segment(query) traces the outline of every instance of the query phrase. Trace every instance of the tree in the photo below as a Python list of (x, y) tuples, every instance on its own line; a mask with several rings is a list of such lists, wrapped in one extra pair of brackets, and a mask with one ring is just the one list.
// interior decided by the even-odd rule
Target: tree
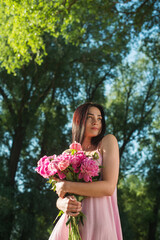
[[(2, 132), (1, 144), (7, 153), (4, 159), (4, 154), (3, 154), (2, 161), (3, 163), (1, 171), (5, 177), (1, 183), (3, 192), (2, 199), (5, 198), (8, 203), (8, 212), (5, 211), (1, 216), (2, 221), (5, 225), (2, 232), (2, 239), (8, 239), (11, 234), (11, 230), (16, 217), (15, 210), (19, 208), (16, 201), (19, 195), (19, 191), (18, 187), (20, 179), (23, 180), (23, 185), (25, 185), (24, 177), (20, 173), (20, 178), (16, 179), (24, 165), (24, 159), (26, 159), (29, 169), (27, 170), (33, 174), (33, 170), (30, 170), (33, 166), (27, 156), (36, 159), (40, 156), (40, 152), (47, 151), (43, 143), (42, 146), (44, 151), (37, 151), (32, 157), (28, 152), (32, 145), (30, 142), (36, 142), (36, 129), (44, 125), (39, 121), (47, 114), (47, 120), (52, 128), (53, 134), (50, 133), (50, 140), (55, 135), (58, 144), (58, 135), (61, 136), (60, 143), (60, 147), (57, 149), (54, 142), (50, 151), (59, 151), (66, 143), (65, 137), (61, 127), (66, 124), (67, 119), (66, 110), (62, 103), (59, 103), (58, 98), (55, 99), (55, 93), (60, 94), (63, 92), (70, 91), (64, 84), (66, 82), (59, 80), (64, 77), (64, 71), (65, 73), (65, 79), (70, 78), (70, 70), (66, 71), (66, 65), (61, 65), (63, 56), (59, 55), (59, 58), (52, 58), (51, 62), (48, 56), (43, 63), (43, 69), (32, 63), (27, 67), (23, 67), (21, 71), (17, 72), (17, 76), (7, 75), (6, 71), (1, 71), (1, 82), (0, 89), (2, 98), (1, 107), (3, 111), (1, 115), (1, 134)], [(59, 113), (58, 117), (62, 119), (61, 124), (54, 123), (57, 113)], [(52, 49), (49, 44), (51, 55), (53, 50), (55, 53), (55, 45), (52, 45)], [(46, 103), (44, 109), (39, 110), (43, 103)], [(50, 121), (48, 112), (53, 114)], [(47, 101), (52, 104), (48, 106), (49, 110), (46, 110), (48, 105)], [(64, 61), (67, 61), (67, 56), (70, 58), (69, 52)], [(40, 143), (42, 143), (42, 137), (38, 135), (40, 139)], [(43, 137), (43, 128), (39, 132), (41, 131)], [(8, 222), (8, 226), (6, 229), (6, 222)], [(60, 110), (63, 105), (63, 112)], [(56, 48), (57, 52), (60, 48)], [(51, 143), (47, 148), (51, 147)], [(34, 161), (35, 167), (37, 163)], [(24, 157), (23, 152), (26, 152)], [(22, 160), (22, 167), (20, 164)], [(57, 128), (56, 124), (58, 125), (58, 130)]]
[(159, 118), (158, 114), (159, 110), (159, 106), (158, 104), (156, 110), (155, 108), (155, 113), (154, 118), (152, 123), (149, 127), (146, 136), (140, 142), (140, 151), (144, 150), (145, 154), (143, 158), (143, 162), (141, 162), (140, 169), (143, 169), (142, 173), (145, 180), (146, 180), (146, 184), (147, 194), (148, 196), (151, 200), (153, 205), (151, 214), (150, 215), (148, 219), (149, 225), (148, 231), (148, 235), (147, 239), (154, 239), (154, 240), (158, 239), (159, 234), (160, 220), (160, 216), (159, 212), (160, 208), (160, 185), (159, 176), (160, 172), (159, 168), (160, 164), (159, 137), (159, 129), (160, 131), (159, 122)]
[[(134, 169), (131, 174), (129, 174), (124, 178), (121, 179), (119, 184), (120, 198), (119, 197), (121, 209), (123, 208), (121, 221), (124, 227), (124, 237), (132, 239), (152, 239), (157, 240), (159, 237), (160, 216), (159, 213), (160, 204), (159, 206), (160, 198), (159, 165), (160, 165), (159, 156), (159, 120), (157, 114), (155, 112), (155, 117), (146, 134), (139, 142), (139, 151), (134, 156), (139, 164)], [(129, 233), (126, 227), (129, 227), (130, 231)]]
[[(123, 206), (125, 215), (125, 219), (124, 219), (122, 214), (122, 225), (124, 225), (124, 235), (124, 239), (134, 239), (134, 240), (138, 239), (140, 240), (147, 239), (148, 235), (149, 222), (148, 219), (151, 215), (152, 213), (153, 203), (152, 199), (148, 197), (146, 183), (140, 176), (134, 175), (128, 175), (125, 179), (121, 179), (119, 186), (119, 190), (121, 194), (120, 203), (121, 206)], [(128, 223), (130, 230), (129, 232), (126, 227)], [(127, 223), (124, 222), (129, 222)]]
[[(151, 123), (153, 119), (154, 110), (158, 103), (159, 97), (158, 89), (159, 87), (159, 75), (157, 66), (147, 58), (145, 57), (137, 60), (136, 59), (136, 63), (132, 63), (131, 66), (128, 64), (122, 66), (118, 69), (118, 73), (117, 78), (113, 84), (111, 90), (110, 94), (108, 94), (106, 108), (107, 106), (107, 114), (108, 118), (107, 120), (108, 132), (111, 132), (116, 135), (120, 144), (120, 157), (125, 159), (124, 162), (122, 158), (121, 166), (125, 171), (135, 164), (135, 160), (131, 161), (127, 156), (130, 155), (128, 151), (132, 150), (131, 143), (132, 141), (134, 147), (136, 141), (137, 141), (145, 136), (146, 129)], [(127, 144), (131, 145), (126, 148)]]
[[(47, 54), (46, 49), (46, 44), (44, 36), (48, 34), (56, 38), (62, 36), (66, 42), (70, 42), (76, 45), (79, 44), (101, 46), (102, 52), (105, 51), (106, 55), (110, 52), (118, 57), (118, 54), (121, 50), (121, 45), (126, 46), (130, 38), (130, 30), (131, 26), (129, 22), (126, 26), (124, 20), (117, 10), (116, 3), (102, 0), (100, 1), (95, 0), (87, 1), (82, 0), (80, 1), (36, 1), (33, 0), (29, 1), (24, 0), (18, 1), (13, 0), (11, 1), (6, 0), (0, 2), (1, 6), (0, 11), (0, 22), (2, 23), (0, 26), (0, 55), (1, 67), (6, 68), (8, 72), (15, 72), (16, 68), (20, 68), (24, 65), (29, 63), (32, 60), (39, 64), (43, 62), (43, 57)], [(115, 42), (118, 46), (115, 49)]]
[[(124, 239), (158, 239), (159, 215), (159, 183), (158, 178), (155, 185), (155, 180), (159, 175), (159, 161), (158, 138), (159, 134), (158, 129), (159, 95), (159, 71), (156, 62), (143, 55), (135, 60), (136, 62), (122, 64), (117, 71), (117, 77), (111, 86), (106, 98), (107, 128), (108, 133), (113, 133), (118, 139), (120, 147), (120, 155), (121, 159), (120, 168), (120, 175), (119, 194), (118, 198), (122, 222), (122, 228), (124, 232)], [(152, 185), (154, 180), (154, 186)]]

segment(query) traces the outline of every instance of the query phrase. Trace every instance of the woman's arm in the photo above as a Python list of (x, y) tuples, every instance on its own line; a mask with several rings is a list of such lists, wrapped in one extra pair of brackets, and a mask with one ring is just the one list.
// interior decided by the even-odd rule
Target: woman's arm
[(109, 134), (104, 137), (101, 142), (100, 148), (99, 150), (102, 155), (103, 161), (103, 170), (102, 174), (104, 180), (90, 183), (84, 183), (65, 181), (59, 181), (56, 185), (56, 191), (59, 196), (63, 198), (64, 196), (67, 192), (84, 196), (93, 197), (111, 196), (113, 193), (115, 189), (118, 180), (119, 168), (119, 151), (118, 144), (116, 139), (113, 135)]

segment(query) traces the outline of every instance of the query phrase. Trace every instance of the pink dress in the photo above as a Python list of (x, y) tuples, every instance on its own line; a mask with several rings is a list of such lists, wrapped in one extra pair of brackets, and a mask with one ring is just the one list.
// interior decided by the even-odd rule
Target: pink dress
[[(117, 190), (116, 188), (112, 196), (107, 196), (96, 198), (91, 197), (87, 198), (82, 201), (82, 212), (86, 215), (86, 220), (84, 217), (84, 225), (80, 225), (79, 228), (80, 233), (83, 240), (123, 240), (120, 221), (118, 208), (117, 201)], [(63, 214), (59, 220), (54, 228), (50, 237), (49, 240), (68, 240), (68, 236), (69, 232), (68, 226), (66, 226), (67, 216), (66, 214)], [(99, 159), (98, 161), (101, 166), (102, 164), (102, 158), (99, 152)]]

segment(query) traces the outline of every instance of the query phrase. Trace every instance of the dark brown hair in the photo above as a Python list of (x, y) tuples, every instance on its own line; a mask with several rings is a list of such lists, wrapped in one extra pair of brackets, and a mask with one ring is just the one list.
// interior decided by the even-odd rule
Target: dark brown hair
[(98, 104), (90, 102), (88, 102), (83, 104), (78, 107), (77, 108), (74, 113), (73, 117), (72, 128), (72, 139), (73, 143), (74, 141), (78, 142), (82, 144), (84, 138), (85, 126), (87, 117), (87, 113), (88, 113), (90, 107), (95, 107), (99, 109), (101, 113), (102, 119), (102, 129), (99, 135), (95, 137), (94, 136), (91, 140), (92, 145), (97, 146), (103, 137), (105, 133), (106, 128), (104, 115), (104, 111), (102, 106)]

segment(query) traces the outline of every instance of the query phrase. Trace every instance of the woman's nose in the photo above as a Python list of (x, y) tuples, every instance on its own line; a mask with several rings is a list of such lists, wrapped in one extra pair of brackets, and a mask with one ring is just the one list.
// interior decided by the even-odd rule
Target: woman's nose
[(97, 124), (97, 122), (98, 122), (96, 118), (93, 118), (92, 120), (92, 124)]

